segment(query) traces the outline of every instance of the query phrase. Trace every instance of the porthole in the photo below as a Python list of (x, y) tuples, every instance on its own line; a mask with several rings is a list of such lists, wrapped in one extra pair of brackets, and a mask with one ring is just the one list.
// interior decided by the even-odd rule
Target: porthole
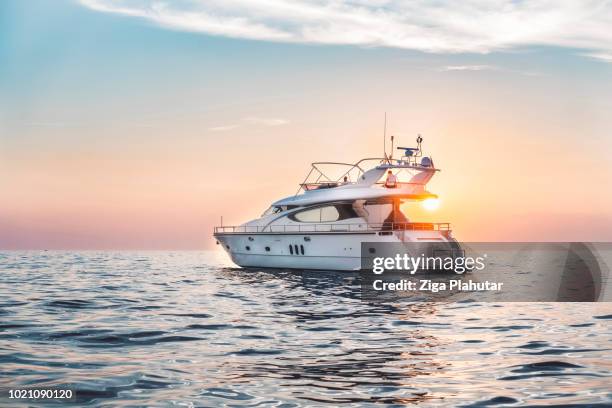
[(248, 252), (249, 251), (251, 250), (250, 246), (247, 245), (245, 248)]
[(296, 255), (299, 255), (298, 246), (296, 243), (294, 246), (294, 251)]
[(269, 252), (270, 251), (270, 247), (268, 246), (266, 246), (265, 249), (266, 252)]
[(300, 249), (301, 255), (304, 255), (304, 246), (302, 245), (300, 245)]
[(369, 248), (369, 253), (372, 254), (376, 253), (376, 249), (374, 248)]
[(310, 242), (311, 240), (311, 238), (309, 237), (304, 237), (304, 241), (306, 242)]
[(294, 251), (293, 250), (293, 246), (291, 245), (289, 245), (290, 254), (293, 255)]
[(254, 241), (254, 238), (252, 237), (248, 237), (249, 242), (250, 241)]

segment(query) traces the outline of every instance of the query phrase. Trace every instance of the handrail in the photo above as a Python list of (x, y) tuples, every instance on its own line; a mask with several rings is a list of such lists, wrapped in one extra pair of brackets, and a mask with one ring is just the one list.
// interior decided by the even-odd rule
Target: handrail
[(451, 231), (450, 223), (442, 223), (410, 222), (406, 223), (394, 222), (383, 222), (381, 223), (365, 223), (331, 224), (318, 223), (306, 224), (291, 224), (269, 225), (262, 226), (258, 225), (254, 226), (245, 225), (239, 226), (219, 226), (214, 228), (214, 234), (263, 233), (273, 233), (302, 232), (306, 233), (311, 232), (337, 232), (368, 232), (391, 231), (416, 230), (425, 231)]
[[(362, 163), (369, 161), (380, 161), (376, 167), (382, 166), (411, 169), (425, 171), (441, 171), (433, 167), (426, 167), (422, 166), (417, 162), (415, 157), (402, 158), (402, 160), (385, 158), (370, 157), (372, 158), (364, 158), (354, 163), (334, 162), (312, 162), (310, 170), (304, 179), (302, 183), (300, 183), (295, 195), (299, 194), (301, 190), (307, 191), (306, 185), (314, 185), (331, 184), (336, 183), (340, 184), (344, 177), (349, 175), (354, 169), (358, 170), (357, 179), (366, 172), (361, 166)], [(345, 166), (349, 168), (336, 179), (330, 178), (318, 165), (328, 165)], [(307, 182), (314, 171), (319, 174), (314, 182)], [(319, 181), (323, 178), (323, 181)], [(350, 182), (353, 184), (356, 182)]]
[[(313, 182), (299, 183), (300, 187), (308, 191), (310, 190), (306, 187), (315, 186), (330, 186), (328, 188), (333, 188), (340, 187), (346, 185), (354, 185), (359, 183), (352, 181), (343, 182), (341, 181), (324, 181), (320, 182), (317, 181)], [(421, 182), (399, 181), (396, 183), (399, 189), (400, 186), (422, 186), (425, 184)], [(372, 184), (375, 185), (380, 185), (384, 186), (386, 181), (378, 181)]]

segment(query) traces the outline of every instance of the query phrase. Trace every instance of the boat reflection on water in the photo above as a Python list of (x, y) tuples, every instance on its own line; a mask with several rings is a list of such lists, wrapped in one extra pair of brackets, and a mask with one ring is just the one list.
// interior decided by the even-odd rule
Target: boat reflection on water
[[(432, 302), (401, 304), (361, 302), (361, 277), (355, 273), (329, 271), (324, 274), (320, 272), (270, 270), (262, 271), (238, 269), (225, 269), (224, 276), (229, 279), (237, 279), (244, 283), (280, 280), (288, 284), (287, 298), (273, 300), (269, 305), (276, 309), (276, 313), (291, 318), (296, 329), (307, 332), (308, 336), (302, 336), (294, 346), (291, 357), (264, 355), (249, 362), (228, 360), (225, 367), (230, 373), (226, 378), (232, 382), (257, 382), (267, 378), (275, 380), (290, 393), (291, 397), (321, 403), (365, 403), (404, 404), (444, 399), (443, 393), (434, 394), (412, 383), (412, 378), (436, 375), (449, 364), (437, 359), (435, 349), (443, 344), (420, 320), (435, 315), (439, 304)], [(292, 300), (298, 296), (304, 305), (298, 308)], [(345, 300), (353, 301), (349, 306)], [(330, 336), (330, 331), (338, 334)], [(325, 336), (317, 335), (324, 332)]]

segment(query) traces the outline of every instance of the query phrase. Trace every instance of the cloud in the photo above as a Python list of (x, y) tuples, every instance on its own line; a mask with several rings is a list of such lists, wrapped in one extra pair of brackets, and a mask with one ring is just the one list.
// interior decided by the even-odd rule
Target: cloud
[(540, 0), (527, 1), (503, 0), (432, 1), (422, 0), (411, 1), (397, 0), (296, 0), (292, 1), (270, 0), (201, 0), (162, 2), (155, 0), (81, 0), (82, 4), (94, 10), (142, 18), (169, 28), (237, 38), (289, 42), (393, 47), (440, 53), (482, 53), (524, 46), (541, 45), (576, 48), (596, 52), (612, 52), (612, 3), (605, 0), (566, 1)]
[(581, 55), (599, 60), (605, 62), (612, 63), (612, 53), (584, 53), (586, 54), (581, 54)]
[(522, 75), (529, 76), (540, 76), (541, 74), (536, 72), (519, 70), (512, 69), (491, 65), (454, 65), (450, 66), (446, 66), (438, 68), (437, 71), (441, 72), (464, 71), (468, 72), (483, 71), (489, 71), (504, 72)]
[(239, 125), (223, 125), (225, 126), (220, 126), (210, 127), (208, 130), (215, 132), (220, 132), (227, 131), (235, 129), (239, 127)]
[[(265, 118), (250, 116), (242, 119), (242, 121), (247, 122), (254, 125), (267, 126), (281, 126), (290, 123), (288, 120), (279, 118)], [(217, 132), (221, 132), (228, 131), (239, 128), (243, 125), (239, 124), (232, 124), (230, 125), (226, 125), (211, 127), (207, 129), (210, 131)]]
[(441, 71), (475, 71), (492, 70), (497, 69), (497, 67), (489, 65), (457, 65), (455, 66), (448, 66), (442, 67), (438, 70)]
[(36, 127), (48, 127), (53, 128), (70, 127), (79, 126), (80, 124), (79, 123), (65, 122), (31, 122), (26, 124), (27, 126)]
[(251, 123), (256, 124), (267, 126), (279, 126), (284, 125), (289, 123), (289, 121), (285, 119), (275, 118), (266, 118), (252, 117), (248, 117), (243, 119), (244, 120)]

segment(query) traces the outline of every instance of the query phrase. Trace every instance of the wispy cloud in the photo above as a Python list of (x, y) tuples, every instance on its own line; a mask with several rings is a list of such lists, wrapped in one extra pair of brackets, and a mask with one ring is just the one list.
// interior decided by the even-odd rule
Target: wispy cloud
[(285, 119), (277, 118), (268, 118), (252, 117), (249, 117), (242, 119), (250, 123), (262, 125), (267, 126), (279, 126), (284, 125), (289, 123), (289, 121)]
[(452, 66), (448, 66), (442, 67), (437, 70), (441, 71), (474, 71), (493, 70), (497, 69), (497, 67), (489, 65), (456, 65)]
[(512, 69), (491, 65), (452, 65), (450, 66), (444, 66), (437, 69), (437, 71), (441, 72), (464, 71), (468, 72), (485, 71), (492, 71), (510, 73), (528, 76), (538, 76), (542, 75), (536, 72), (520, 70)]
[(68, 127), (74, 127), (83, 125), (81, 123), (71, 122), (29, 122), (31, 123), (26, 123), (26, 126), (35, 127), (61, 128)]
[(215, 132), (220, 132), (227, 131), (235, 129), (239, 127), (239, 125), (222, 125), (224, 126), (220, 126), (210, 127), (208, 130)]
[(612, 52), (610, 53), (589, 53), (581, 54), (584, 56), (599, 60), (604, 62), (611, 63), (612, 63)]
[(509, 0), (479, 0), (435, 2), (420, 0), (409, 2), (398, 0), (296, 0), (292, 1), (260, 0), (194, 0), (186, 2), (161, 2), (157, 0), (81, 0), (82, 4), (94, 10), (143, 18), (165, 27), (231, 37), (273, 41), (396, 47), (431, 52), (469, 52), (484, 53), (496, 50), (531, 45), (545, 45), (585, 49), (594, 52), (612, 52), (612, 3), (604, 0), (569, 1), (535, 0), (526, 2)]
[[(281, 126), (290, 123), (289, 120), (280, 118), (266, 118), (250, 116), (242, 119), (243, 123), (248, 123), (254, 125), (267, 126), (271, 127), (276, 126)], [(209, 131), (220, 132), (233, 130), (242, 127), (241, 123), (235, 123), (237, 124), (226, 125), (211, 127), (208, 129)]]

